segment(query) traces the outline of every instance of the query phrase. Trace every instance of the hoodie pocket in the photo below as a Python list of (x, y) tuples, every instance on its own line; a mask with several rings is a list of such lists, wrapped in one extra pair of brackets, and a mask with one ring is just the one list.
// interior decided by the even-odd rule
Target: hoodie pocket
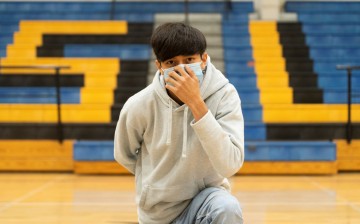
[(180, 203), (184, 201), (189, 200), (199, 193), (199, 189), (198, 184), (194, 183), (190, 184), (187, 184), (171, 186), (157, 187), (152, 186), (148, 185), (145, 186), (141, 195), (140, 202), (140, 207), (145, 210), (149, 210), (154, 206), (161, 203), (171, 203), (175, 204)]

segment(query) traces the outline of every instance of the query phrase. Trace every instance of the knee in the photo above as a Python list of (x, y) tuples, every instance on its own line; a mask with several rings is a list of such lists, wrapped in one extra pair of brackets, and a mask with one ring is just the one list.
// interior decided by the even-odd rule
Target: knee
[(239, 203), (237, 199), (232, 196), (230, 197), (229, 197), (225, 200), (223, 202), (217, 209), (217, 212), (231, 215), (229, 214), (237, 213), (242, 214), (242, 211)]
[(213, 220), (217, 220), (221, 222), (218, 223), (233, 223), (242, 224), (243, 222), (242, 214), (242, 210), (238, 201), (235, 197), (231, 196), (229, 196), (222, 200), (214, 211), (214, 215)]

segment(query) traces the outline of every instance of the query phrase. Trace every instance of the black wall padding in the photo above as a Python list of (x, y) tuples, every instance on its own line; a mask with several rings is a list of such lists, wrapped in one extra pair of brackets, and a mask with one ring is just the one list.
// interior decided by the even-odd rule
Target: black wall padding
[[(308, 123), (304, 124), (300, 123), (298, 124), (294, 123), (290, 124), (285, 124), (281, 123), (277, 124), (266, 124), (267, 140), (321, 140), (346, 139), (346, 123), (324, 123), (326, 124), (318, 123)], [(355, 139), (360, 139), (360, 123), (353, 123), (352, 128), (353, 133), (352, 136)]]
[(280, 42), (282, 46), (283, 56), (286, 60), (286, 69), (289, 75), (289, 84), (293, 89), (293, 103), (323, 103), (323, 91), (318, 87), (318, 83), (317, 76), (313, 70), (313, 62), (310, 58), (309, 49), (306, 43), (306, 39), (304, 34), (300, 23), (288, 22), (277, 23), (277, 28), (280, 35)]
[(117, 122), (119, 118), (120, 112), (122, 109), (124, 104), (117, 103), (119, 104), (114, 104), (111, 108), (111, 119), (113, 122)]
[[(0, 123), (0, 139), (54, 139), (54, 140), (58, 139), (58, 132), (56, 124), (44, 123)], [(116, 121), (111, 123), (64, 123), (63, 126), (64, 139), (104, 140), (109, 140), (113, 139), (115, 131), (116, 125)]]
[[(346, 139), (346, 125), (343, 123), (332, 123), (327, 124), (267, 124), (267, 140), (321, 140)], [(0, 123), (0, 139), (57, 139), (57, 124), (41, 123)], [(63, 129), (64, 137), (65, 139), (102, 140), (113, 140), (115, 129), (119, 114), (117, 114), (116, 121), (109, 123), (63, 123)], [(353, 123), (353, 139), (360, 139), (360, 123)]]
[(140, 87), (142, 88), (146, 86), (147, 82), (147, 73), (143, 72), (121, 72), (121, 73), (117, 78), (117, 85), (120, 89), (120, 87), (125, 87), (125, 88), (130, 86), (133, 87)]
[[(3, 87), (55, 87), (56, 85), (55, 81), (56, 78), (54, 74), (13, 74), (9, 75), (5, 74), (0, 74), (0, 86)], [(84, 76), (81, 74), (68, 74), (66, 75), (60, 75), (60, 83), (62, 87), (84, 87)]]

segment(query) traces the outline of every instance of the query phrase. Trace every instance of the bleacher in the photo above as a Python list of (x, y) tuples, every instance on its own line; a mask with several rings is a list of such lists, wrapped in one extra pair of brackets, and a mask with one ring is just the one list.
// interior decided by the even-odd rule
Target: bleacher
[[(133, 94), (146, 86), (146, 79), (150, 54), (149, 40), (153, 27), (153, 14), (139, 16), (139, 12), (129, 13), (122, 7), (118, 7), (115, 20), (109, 21), (111, 2), (58, 2), (54, 1), (44, 2), (7, 2), (1, 1), (0, 6), (1, 41), (0, 52), (2, 66), (30, 65), (60, 65), (71, 66), (70, 70), (62, 70), (60, 78), (61, 88), (61, 115), (63, 123), (64, 144), (58, 144), (55, 78), (53, 70), (21, 69), (2, 69), (0, 77), (1, 107), (0, 111), (2, 148), (1, 170), (74, 170), (73, 150), (75, 141), (83, 139), (97, 141), (112, 140), (117, 119), (123, 103)], [(7, 149), (19, 147), (16, 153)], [(48, 151), (44, 152), (48, 144)], [(121, 6), (130, 7), (126, 4)]]
[[(53, 71), (0, 69), (0, 170), (70, 170), (76, 173), (128, 173), (113, 159), (113, 140), (116, 122), (122, 107), (128, 98), (146, 86), (153, 61), (149, 40), (156, 23), (157, 15), (176, 16), (183, 14), (184, 2), (116, 2), (114, 12), (114, 20), (110, 20), (111, 1), (93, 2), (22, 2), (0, 1), (0, 49), (1, 65), (33, 65), (52, 64), (70, 66), (72, 69), (60, 71), (63, 128), (65, 140), (63, 144), (57, 143), (56, 95)], [(222, 39), (223, 55), (209, 55), (216, 59), (224, 57), (224, 73), (237, 90), (241, 98), (245, 124), (245, 164), (240, 174), (331, 174), (341, 170), (360, 169), (359, 163), (351, 166), (360, 155), (354, 149), (359, 143), (354, 141), (354, 148), (344, 144), (345, 134), (347, 81), (345, 72), (336, 70), (336, 65), (340, 63), (360, 64), (360, 16), (360, 3), (340, 3), (286, 2), (285, 10), (298, 13), (299, 23), (286, 23), (249, 21), (248, 14), (255, 10), (251, 1), (233, 2), (229, 12), (225, 2), (190, 2), (189, 9), (190, 14), (217, 14), (222, 17), (222, 32), (218, 38)], [(354, 123), (353, 138), (360, 139), (360, 87), (360, 72), (353, 72), (353, 119)]]
[[(296, 13), (304, 35), (306, 44), (309, 50), (309, 57), (313, 63), (313, 72), (317, 77), (317, 86), (323, 93), (323, 104), (339, 108), (345, 106), (348, 100), (347, 93), (347, 78), (346, 71), (341, 71), (336, 69), (337, 64), (355, 65), (359, 65), (360, 41), (359, 35), (360, 15), (359, 17), (360, 2), (354, 1), (350, 2), (342, 1), (335, 2), (317, 1), (312, 2), (292, 1), (288, 1), (285, 5), (285, 11)], [(353, 138), (359, 139), (359, 117), (360, 89), (359, 87), (360, 71), (354, 69), (352, 77), (352, 91), (351, 98), (352, 104)], [(338, 170), (348, 170), (359, 169), (358, 156), (353, 151), (349, 151), (350, 147), (336, 140), (337, 146), (338, 160)], [(339, 139), (343, 138), (344, 131), (339, 128), (332, 127), (332, 130), (328, 132), (329, 139)], [(333, 115), (332, 121), (337, 123), (344, 122), (347, 116), (340, 116), (340, 110), (337, 116)], [(348, 110), (341, 109), (343, 113)], [(324, 129), (323, 135), (326, 133)], [(359, 143), (355, 141), (355, 145)]]

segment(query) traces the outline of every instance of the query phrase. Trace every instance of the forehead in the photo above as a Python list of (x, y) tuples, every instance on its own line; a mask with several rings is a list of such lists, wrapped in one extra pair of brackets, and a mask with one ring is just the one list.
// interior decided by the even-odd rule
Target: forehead
[(179, 55), (172, 58), (166, 60), (166, 61), (171, 60), (180, 61), (190, 57), (200, 58), (200, 54), (195, 54), (191, 55)]

